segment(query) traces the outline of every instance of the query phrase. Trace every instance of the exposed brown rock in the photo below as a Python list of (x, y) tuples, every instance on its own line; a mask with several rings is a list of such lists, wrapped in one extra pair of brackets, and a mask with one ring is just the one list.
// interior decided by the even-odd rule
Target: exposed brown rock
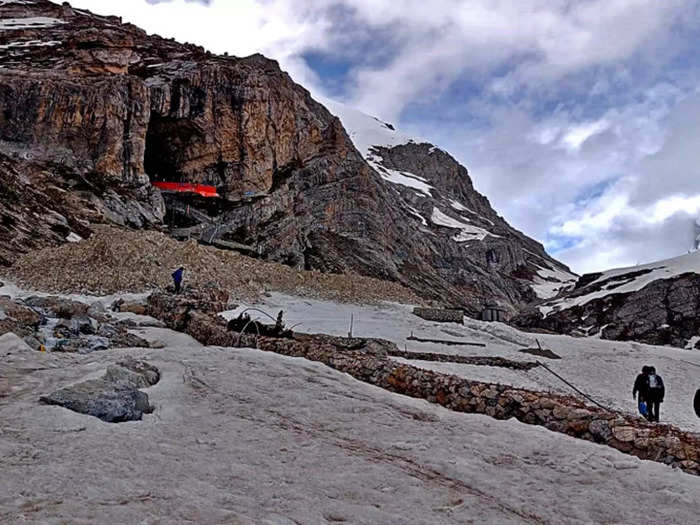
[[(169, 200), (171, 214), (187, 231), (183, 235), (245, 248), (258, 256), (300, 269), (314, 269), (329, 273), (355, 273), (404, 284), (423, 297), (464, 309), (477, 318), (485, 303), (497, 300), (512, 312), (535, 297), (529, 285), (539, 265), (564, 268), (547, 256), (542, 246), (511, 228), (474, 189), (466, 169), (447, 154), (424, 143), (376, 150), (382, 165), (392, 169), (407, 169), (434, 185), (436, 194), (424, 199), (382, 179), (355, 149), (340, 121), (279, 69), (278, 64), (257, 54), (247, 58), (217, 57), (197, 47), (152, 36), (114, 17), (102, 17), (41, 0), (28, 4), (2, 4), (0, 17), (44, 16), (58, 20), (50, 27), (13, 29), (0, 33), (0, 43), (36, 40), (52, 45), (0, 48), (3, 75), (0, 79), (0, 174), (8, 183), (0, 201), (9, 203), (0, 214), (0, 263), (9, 264), (18, 252), (90, 236), (96, 222), (109, 222), (136, 228), (161, 226), (165, 211), (163, 197), (148, 184), (157, 180), (201, 182), (217, 185), (223, 198), (216, 204), (199, 203), (178, 208), (177, 200)], [(449, 199), (456, 199), (472, 210), (467, 220), (494, 233), (481, 241), (455, 242), (455, 229), (417, 220), (411, 206), (428, 218), (435, 206), (450, 214)]]

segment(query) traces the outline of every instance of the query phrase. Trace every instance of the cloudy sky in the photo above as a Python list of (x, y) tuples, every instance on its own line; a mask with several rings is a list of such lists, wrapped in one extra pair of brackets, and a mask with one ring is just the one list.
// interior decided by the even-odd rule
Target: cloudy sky
[(119, 15), (153, 33), (203, 45), (214, 52), (243, 56), (258, 52), (279, 61), (283, 69), (316, 94), (343, 101), (443, 147), (468, 167), (477, 188), (511, 224), (544, 243), (548, 251), (580, 273), (650, 261), (685, 253), (693, 246), (700, 205), (700, 0), (71, 0), (72, 5), (101, 13)]

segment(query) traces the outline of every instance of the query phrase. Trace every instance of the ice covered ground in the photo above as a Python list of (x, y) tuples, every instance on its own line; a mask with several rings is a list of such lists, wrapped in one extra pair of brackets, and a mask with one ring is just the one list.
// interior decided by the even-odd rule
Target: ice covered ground
[[(87, 523), (238, 523), (274, 524), (346, 522), (351, 523), (637, 523), (641, 522), (692, 523), (696, 520), (700, 479), (657, 463), (638, 460), (611, 449), (512, 421), (496, 421), (485, 416), (461, 414), (367, 385), (317, 363), (252, 350), (202, 347), (180, 334), (148, 328), (141, 334), (166, 342), (166, 348), (113, 350), (85, 355), (40, 353), (0, 347), (4, 373), (0, 376), (0, 468), (0, 523)], [(160, 368), (162, 381), (146, 390), (157, 410), (139, 422), (111, 424), (58, 407), (38, 404), (39, 395), (98, 374), (127, 355), (146, 360)]]
[[(361, 306), (298, 298), (280, 294), (272, 294), (259, 306), (273, 314), (284, 309), (287, 325), (303, 323), (294, 330), (311, 333), (318, 332), (340, 335), (348, 335), (351, 315), (353, 319), (353, 335), (361, 337), (378, 337), (395, 342), (401, 350), (450, 354), (498, 356), (515, 360), (530, 361), (539, 360), (603, 405), (632, 414), (637, 412), (631, 393), (634, 380), (644, 364), (654, 365), (665, 380), (667, 391), (666, 398), (661, 408), (661, 420), (694, 432), (700, 432), (700, 421), (693, 412), (692, 402), (696, 389), (700, 387), (700, 351), (646, 345), (632, 342), (607, 341), (599, 339), (525, 333), (503, 324), (478, 321), (466, 318), (464, 325), (426, 321), (412, 314), (409, 306), (394, 304), (379, 306)], [(516, 371), (503, 368), (447, 363), (436, 363), (410, 360), (413, 365), (483, 381), (495, 382), (533, 389), (578, 395), (544, 368), (535, 368), (529, 371)], [(485, 343), (486, 347), (455, 346), (409, 341), (405, 339), (413, 333), (421, 338), (459, 340)], [(536, 337), (542, 345), (562, 357), (559, 361), (519, 352), (522, 348), (536, 347)], [(226, 313), (224, 317), (231, 317), (243, 309), (245, 305), (235, 311)]]

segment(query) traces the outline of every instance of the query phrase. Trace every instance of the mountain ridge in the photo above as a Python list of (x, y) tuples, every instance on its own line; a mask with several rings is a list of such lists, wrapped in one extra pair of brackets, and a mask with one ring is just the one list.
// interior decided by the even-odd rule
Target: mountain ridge
[[(0, 61), (4, 73), (0, 83), (0, 103), (6, 108), (0, 124), (0, 151), (7, 173), (19, 170), (10, 187), (35, 205), (29, 213), (15, 203), (0, 223), (0, 237), (9, 241), (0, 256), (6, 264), (23, 251), (89, 235), (91, 223), (110, 222), (131, 227), (170, 228), (174, 235), (248, 248), (257, 256), (298, 268), (337, 273), (355, 273), (400, 282), (425, 298), (463, 309), (476, 318), (486, 306), (496, 303), (512, 315), (521, 307), (571, 284), (572, 273), (546, 253), (542, 245), (510, 227), (473, 187), (467, 170), (448, 154), (430, 144), (413, 142), (378, 120), (328, 104), (341, 115), (335, 116), (270, 60), (259, 54), (244, 58), (216, 56), (195, 45), (179, 43), (149, 34), (115, 17), (105, 17), (44, 0), (0, 5)], [(150, 186), (151, 181), (180, 180), (217, 185), (223, 197), (217, 205), (188, 201), (181, 206), (177, 196), (164, 195)], [(393, 144), (362, 135), (352, 119), (385, 136), (401, 137)]]

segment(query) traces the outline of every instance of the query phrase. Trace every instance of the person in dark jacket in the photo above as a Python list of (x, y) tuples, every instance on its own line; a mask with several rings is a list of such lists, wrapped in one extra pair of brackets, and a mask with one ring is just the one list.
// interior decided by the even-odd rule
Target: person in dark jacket
[(652, 366), (649, 371), (647, 379), (647, 385), (648, 389), (647, 394), (647, 407), (649, 415), (648, 417), (649, 421), (659, 422), (659, 414), (660, 404), (663, 402), (665, 394), (665, 387), (661, 376), (656, 373), (656, 369)]
[(648, 378), (650, 367), (648, 366), (643, 366), (641, 372), (635, 380), (633, 388), (633, 399), (637, 399), (639, 412), (649, 419), (649, 415), (648, 410), (643, 410), (643, 404), (647, 403), (648, 391)]
[(174, 282), (175, 292), (177, 295), (181, 290), (181, 286), (184, 274), (184, 267), (180, 267), (172, 273), (172, 277)]
[(700, 387), (696, 392), (694, 399), (694, 409), (696, 414), (700, 419)]

